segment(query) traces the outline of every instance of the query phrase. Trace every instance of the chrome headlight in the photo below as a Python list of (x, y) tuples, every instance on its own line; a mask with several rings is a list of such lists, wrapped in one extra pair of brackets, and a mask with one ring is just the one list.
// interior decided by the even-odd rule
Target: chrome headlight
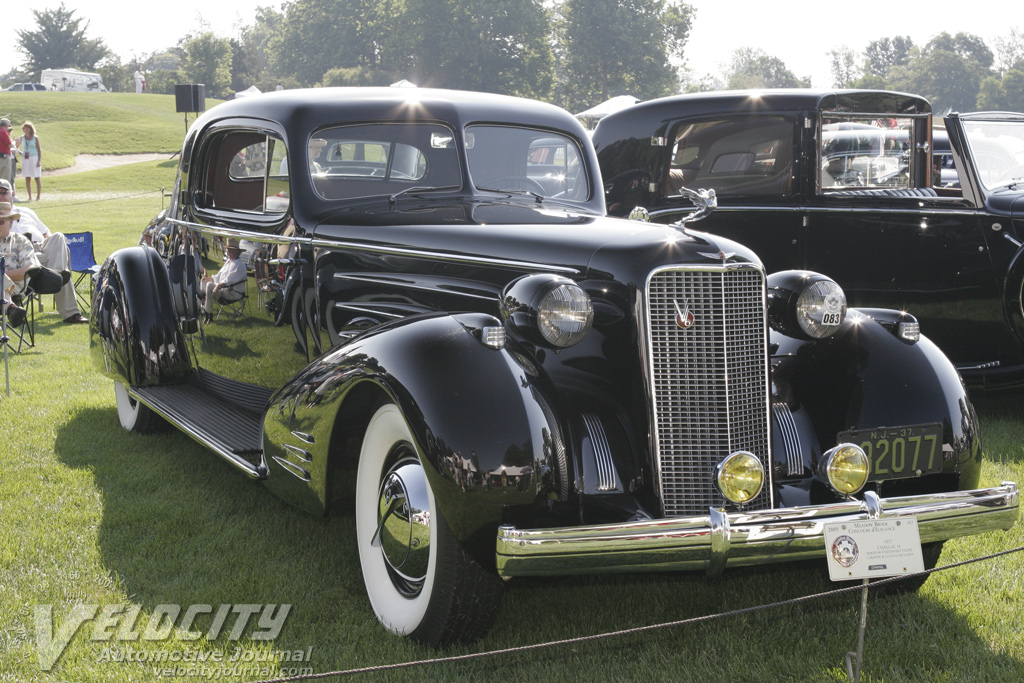
[(503, 320), (522, 336), (537, 343), (558, 348), (570, 347), (580, 342), (590, 330), (593, 322), (593, 306), (589, 296), (575, 281), (559, 276), (542, 274), (523, 277), (510, 284), (502, 296), (501, 315)]
[(731, 454), (718, 464), (715, 475), (717, 485), (724, 497), (735, 503), (745, 503), (756, 497), (760, 492), (764, 484), (765, 472), (763, 465), (753, 454), (746, 451), (738, 451)]
[(823, 275), (806, 271), (783, 271), (769, 276), (767, 280), (769, 322), (773, 328), (789, 336), (798, 338), (821, 339), (830, 336), (837, 331), (846, 317), (847, 305), (845, 294), (837, 283)]
[(861, 490), (867, 482), (870, 471), (870, 464), (868, 458), (863, 449), (856, 445), (849, 443), (842, 443), (826, 452), (819, 463), (819, 476), (827, 482), (840, 495), (847, 496), (855, 494)]

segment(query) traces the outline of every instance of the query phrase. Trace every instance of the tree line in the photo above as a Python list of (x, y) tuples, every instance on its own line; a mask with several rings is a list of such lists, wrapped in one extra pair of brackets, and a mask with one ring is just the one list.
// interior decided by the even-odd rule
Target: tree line
[[(221, 99), (254, 85), (261, 90), (296, 87), (386, 85), (404, 79), (421, 86), (494, 92), (546, 100), (577, 112), (620, 94), (649, 99), (687, 91), (757, 88), (810, 87), (810, 78), (796, 76), (781, 60), (757, 49), (739, 47), (721, 74), (695, 74), (686, 67), (686, 47), (696, 10), (680, 0), (345, 0), (291, 0), (278, 9), (263, 7), (230, 38), (201, 29), (182, 37), (176, 45), (125, 60), (86, 35), (88, 24), (63, 5), (53, 10), (33, 10), (37, 28), (17, 31), (18, 47), (26, 59), (22, 66), (3, 77), (4, 81), (37, 79), (40, 69), (73, 67), (101, 73), (110, 90), (132, 89), (131, 73), (143, 69), (149, 92), (172, 93), (177, 83), (205, 83), (207, 96)], [(873, 41), (860, 53), (844, 46), (829, 52), (834, 86), (908, 91), (929, 98), (935, 110), (1024, 109), (1024, 37), (1014, 28), (992, 48), (975, 35), (941, 33), (920, 47), (905, 35)]]

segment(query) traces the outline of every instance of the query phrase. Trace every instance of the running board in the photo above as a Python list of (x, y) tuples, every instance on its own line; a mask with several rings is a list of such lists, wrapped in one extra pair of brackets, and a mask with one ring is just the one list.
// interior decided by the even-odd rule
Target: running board
[[(240, 406), (223, 397), (223, 386), (211, 387), (196, 374), (187, 383), (146, 387), (130, 387), (128, 393), (196, 440), (214, 451), (229, 463), (253, 478), (265, 478), (269, 472), (263, 459), (262, 440), (263, 413), (253, 410), (254, 405)], [(253, 397), (253, 386), (244, 384), (239, 387), (241, 396)], [(231, 381), (217, 378), (222, 383)], [(269, 392), (259, 387), (260, 393)]]

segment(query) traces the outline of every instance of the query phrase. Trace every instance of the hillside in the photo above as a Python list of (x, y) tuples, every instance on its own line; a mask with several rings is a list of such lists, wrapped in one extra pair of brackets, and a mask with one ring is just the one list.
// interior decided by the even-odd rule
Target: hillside
[[(175, 112), (175, 98), (171, 95), (138, 95), (131, 93), (9, 92), (2, 92), (0, 96), (0, 115), (9, 118), (12, 124), (12, 137), (21, 134), (21, 123), (28, 119), (34, 123), (43, 146), (44, 171), (71, 166), (77, 154), (109, 154), (172, 153), (179, 150), (186, 129), (184, 113)], [(207, 110), (220, 102), (207, 100)], [(196, 115), (189, 114), (189, 123)]]

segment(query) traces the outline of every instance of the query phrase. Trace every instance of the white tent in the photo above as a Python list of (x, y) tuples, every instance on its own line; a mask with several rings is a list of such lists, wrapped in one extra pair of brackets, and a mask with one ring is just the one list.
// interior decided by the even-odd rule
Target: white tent
[(261, 91), (257, 87), (253, 85), (245, 90), (238, 92), (234, 93), (234, 98), (237, 99), (254, 95), (261, 94)]
[(610, 114), (614, 113), (630, 106), (640, 101), (639, 98), (628, 95), (621, 95), (610, 99), (583, 112), (575, 114), (575, 117), (581, 121), (587, 129), (593, 129), (601, 119)]
[(413, 87), (413, 88), (417, 87), (415, 84), (405, 79), (403, 79), (391, 84), (390, 88), (391, 87)]

